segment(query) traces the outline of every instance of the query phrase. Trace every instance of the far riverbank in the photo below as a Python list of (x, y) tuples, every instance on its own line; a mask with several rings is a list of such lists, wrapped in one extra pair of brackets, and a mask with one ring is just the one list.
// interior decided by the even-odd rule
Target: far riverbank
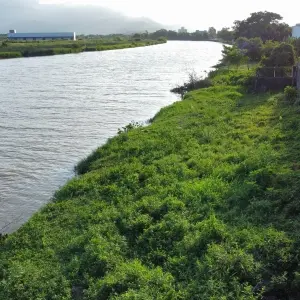
[(0, 59), (6, 59), (26, 57), (49, 56), (66, 54), (88, 52), (103, 51), (132, 48), (143, 47), (166, 43), (167, 41), (163, 39), (155, 40), (128, 40), (119, 38), (121, 39), (110, 40), (98, 39), (71, 41), (41, 41), (19, 42), (5, 40), (0, 43)]

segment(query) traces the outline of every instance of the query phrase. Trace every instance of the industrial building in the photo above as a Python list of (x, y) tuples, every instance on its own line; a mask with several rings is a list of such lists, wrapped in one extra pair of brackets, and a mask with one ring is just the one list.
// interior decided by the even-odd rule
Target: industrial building
[(300, 38), (300, 24), (295, 25), (297, 26), (292, 27), (292, 37), (296, 38)]
[(30, 41), (49, 40), (71, 40), (75, 41), (76, 39), (76, 33), (74, 32), (67, 32), (47, 33), (17, 33), (16, 30), (10, 30), (7, 36), (9, 40)]

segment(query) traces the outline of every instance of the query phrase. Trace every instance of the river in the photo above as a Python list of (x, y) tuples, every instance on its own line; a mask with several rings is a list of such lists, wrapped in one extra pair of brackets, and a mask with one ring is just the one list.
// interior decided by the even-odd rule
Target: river
[(144, 122), (155, 115), (161, 108), (179, 99), (168, 90), (188, 79), (188, 73), (193, 70), (199, 74), (203, 74), (221, 58), (222, 45), (214, 42), (169, 42), (165, 44), (142, 48), (76, 54), (47, 57), (25, 58), (0, 61), (0, 233), (9, 233), (15, 231), (37, 211), (50, 200), (54, 192), (74, 175), (73, 171), (75, 165), (108, 139), (116, 134), (118, 129), (132, 121)]

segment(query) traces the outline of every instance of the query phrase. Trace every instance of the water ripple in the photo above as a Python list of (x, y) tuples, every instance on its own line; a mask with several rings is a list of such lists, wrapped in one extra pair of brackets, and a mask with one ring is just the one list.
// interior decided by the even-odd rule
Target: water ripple
[(204, 42), (169, 42), (168, 44), (142, 48), (103, 52), (96, 52), (49, 57), (41, 57), (0, 61), (0, 224), (0, 232), (9, 232), (14, 231), (51, 198), (54, 191), (65, 183), (73, 174), (74, 165), (110, 137), (116, 134), (117, 130), (132, 121), (147, 121), (161, 108), (177, 100), (168, 90), (187, 78), (187, 73), (193, 70), (202, 73), (217, 62), (221, 55), (222, 46), (216, 43)]

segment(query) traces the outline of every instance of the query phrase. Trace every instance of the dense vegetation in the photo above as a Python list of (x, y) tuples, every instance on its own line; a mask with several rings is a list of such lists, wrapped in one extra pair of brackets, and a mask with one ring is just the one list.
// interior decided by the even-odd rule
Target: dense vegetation
[(217, 32), (215, 28), (211, 27), (208, 31), (206, 30), (201, 31), (199, 30), (195, 30), (197, 31), (191, 33), (189, 32), (178, 32), (171, 30), (162, 29), (148, 35), (152, 38), (156, 39), (160, 37), (163, 37), (169, 40), (173, 40), (194, 41), (205, 41), (212, 40), (216, 39), (217, 35)]
[(232, 28), (225, 27), (218, 31), (213, 27), (211, 27), (207, 30), (197, 30), (194, 32), (178, 32), (171, 30), (162, 29), (150, 34), (146, 33), (140, 36), (155, 38), (163, 37), (169, 40), (178, 40), (201, 41), (209, 41), (207, 40), (220, 41), (230, 43), (240, 38), (252, 39), (259, 38), (264, 42), (271, 40), (272, 41), (282, 42), (288, 39), (291, 35), (291, 28), (288, 24), (281, 22), (283, 18), (278, 14), (266, 11), (259, 11), (251, 14), (247, 19), (235, 21)]
[(253, 38), (260, 37), (264, 41), (270, 40), (277, 41), (283, 41), (288, 38), (291, 34), (291, 29), (289, 25), (285, 23), (279, 23), (283, 19), (281, 15), (275, 13), (264, 11), (266, 12), (260, 12), (252, 13), (250, 17), (245, 20), (239, 21), (234, 21), (234, 34), (235, 38), (244, 37), (249, 38)]
[[(198, 80), (192, 75), (185, 91), (194, 90), (184, 96), (183, 100), (161, 110), (146, 128), (133, 123), (121, 129), (118, 134), (76, 167), (78, 175), (54, 195), (53, 200), (17, 232), (6, 237), (0, 237), (0, 299), (8, 300), (55, 299), (138, 299), (269, 300), (300, 299), (300, 202), (300, 151), (300, 109), (297, 91), (289, 86), (280, 94), (247, 94), (258, 65), (270, 66), (292, 64), (297, 58), (298, 40), (276, 41), (264, 41), (261, 36), (239, 36), (232, 47), (224, 46), (222, 64), (204, 80)], [(248, 63), (255, 63), (255, 68), (239, 67)]]
[(259, 299), (262, 293), (266, 299), (299, 299), (300, 282), (299, 251), (300, 238), (299, 189), (300, 168), (299, 163), (299, 107), (295, 99), (285, 98), (282, 94), (245, 95), (242, 86), (248, 78), (248, 70), (228, 70), (224, 69), (210, 74), (214, 86), (187, 94), (184, 100), (161, 110), (148, 127), (141, 127), (135, 124), (120, 130), (119, 134), (77, 166), (79, 175), (55, 194), (53, 201), (38, 213), (18, 231), (1, 242), (0, 277), (0, 299), (208, 299)]
[(101, 51), (148, 46), (157, 44), (164, 43), (164, 39), (155, 40), (147, 39), (137, 39), (119, 36), (98, 38), (97, 39), (93, 38), (81, 39), (77, 41), (29, 41), (25, 42), (21, 41), (11, 41), (3, 40), (0, 44), (0, 58), (28, 57), (75, 53), (78, 53), (88, 51)]

